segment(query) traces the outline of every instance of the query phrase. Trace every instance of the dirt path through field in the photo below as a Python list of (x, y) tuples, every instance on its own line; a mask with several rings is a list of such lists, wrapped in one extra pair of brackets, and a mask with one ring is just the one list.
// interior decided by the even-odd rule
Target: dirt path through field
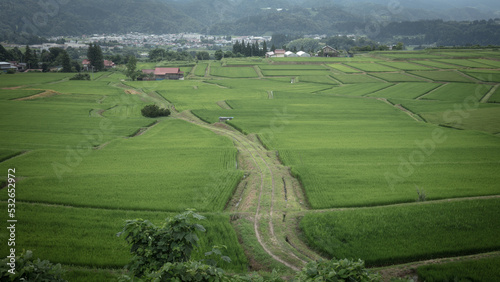
[[(263, 147), (255, 136), (247, 136), (223, 124), (215, 124), (211, 125), (203, 122), (187, 111), (182, 113), (175, 113), (174, 117), (178, 118), (211, 130), (216, 133), (232, 139), (236, 146), (243, 161), (240, 161), (244, 170), (248, 176), (239, 186), (243, 186), (237, 194), (241, 195), (237, 201), (229, 205), (228, 209), (235, 214), (247, 215), (254, 214), (250, 218), (253, 223), (255, 235), (263, 250), (275, 260), (296, 271), (300, 269), (310, 259), (318, 259), (305, 245), (295, 246), (289, 243), (290, 239), (297, 235), (288, 233), (296, 231), (291, 225), (296, 224), (291, 220), (286, 221), (286, 214), (304, 210), (302, 196), (296, 196), (300, 188), (298, 183), (289, 173), (289, 169), (281, 165), (276, 156), (276, 152), (270, 152)], [(284, 189), (287, 182), (288, 192)]]

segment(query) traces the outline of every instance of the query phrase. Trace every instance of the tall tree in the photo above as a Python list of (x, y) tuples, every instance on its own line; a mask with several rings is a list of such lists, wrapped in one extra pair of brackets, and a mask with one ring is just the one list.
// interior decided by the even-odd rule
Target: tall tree
[(89, 50), (88, 48), (87, 56), (91, 64), (94, 68), (96, 71), (100, 71), (104, 69), (104, 61), (102, 51), (100, 47), (97, 43), (95, 43), (89, 45)]
[(133, 82), (137, 77), (138, 75), (136, 70), (137, 64), (137, 60), (135, 56), (129, 56), (128, 61), (128, 63), (126, 64), (127, 70), (126, 69), (126, 74)]
[(215, 59), (217, 60), (221, 60), (224, 56), (224, 52), (221, 50), (217, 50), (215, 53)]
[(31, 68), (31, 64), (32, 56), (31, 50), (29, 46), (30, 45), (26, 45), (26, 47), (24, 57), (24, 62), (27, 64), (28, 68)]
[(265, 56), (268, 51), (267, 46), (267, 44), (265, 40), (263, 43), (263, 47), (262, 54), (263, 52), (262, 56)]
[(0, 43), (0, 61), (6, 61), (11, 60), (11, 55)]
[(65, 51), (64, 50), (61, 54), (62, 58), (62, 62), (63, 72), (72, 72), (71, 60), (70, 59), (69, 54)]

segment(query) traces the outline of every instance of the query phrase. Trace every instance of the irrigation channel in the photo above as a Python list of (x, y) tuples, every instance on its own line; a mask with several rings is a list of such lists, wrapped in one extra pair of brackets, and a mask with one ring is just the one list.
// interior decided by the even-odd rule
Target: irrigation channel
[[(270, 151), (263, 147), (255, 134), (246, 135), (223, 123), (209, 124), (199, 119), (189, 111), (177, 112), (171, 103), (155, 92), (145, 93), (141, 90), (138, 94), (148, 100), (171, 110), (172, 118), (181, 119), (229, 138), (233, 141), (238, 151), (238, 166), (245, 172), (245, 176), (238, 186), (233, 197), (225, 208), (235, 218), (246, 218), (252, 222), (254, 234), (263, 250), (274, 260), (295, 271), (299, 270), (310, 260), (326, 259), (309, 248), (298, 237), (297, 231), (300, 218), (308, 209), (303, 191), (297, 180), (291, 175), (288, 167), (283, 166), (280, 162), (276, 151)], [(415, 274), (416, 267), (431, 263), (442, 263), (450, 260), (450, 258), (443, 258), (434, 260), (417, 262), (380, 268), (379, 270), (385, 280), (391, 277)], [(494, 256), (499, 256), (500, 252), (493, 252), (489, 253), (451, 258), (452, 260), (471, 259)], [(453, 199), (450, 201), (458, 201), (471, 199), (476, 197), (460, 199)], [(489, 198), (498, 196), (478, 197), (479, 198)], [(309, 212), (322, 212), (322, 210), (317, 210)], [(340, 209), (328, 209), (334, 211)]]

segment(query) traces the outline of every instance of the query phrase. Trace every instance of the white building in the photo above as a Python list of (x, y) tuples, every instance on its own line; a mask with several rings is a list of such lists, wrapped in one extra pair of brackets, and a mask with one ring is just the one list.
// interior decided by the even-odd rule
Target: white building
[(311, 55), (303, 51), (299, 51), (298, 53), (297, 51), (297, 56), (300, 57), (311, 57)]

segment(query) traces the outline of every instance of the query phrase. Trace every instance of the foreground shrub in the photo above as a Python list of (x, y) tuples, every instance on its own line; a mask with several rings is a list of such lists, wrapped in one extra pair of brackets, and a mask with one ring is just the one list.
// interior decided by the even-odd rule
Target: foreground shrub
[[(192, 223), (191, 219), (204, 219), (204, 217), (192, 211), (188, 211), (171, 218), (167, 218), (166, 222), (161, 226), (157, 226), (146, 220), (139, 219), (133, 220), (128, 220), (122, 232), (118, 233), (117, 236), (125, 235), (127, 243), (131, 245), (130, 253), (134, 255), (129, 263), (126, 267), (137, 277), (141, 277), (164, 269), (164, 265), (168, 263), (174, 264), (187, 262), (190, 258), (193, 250), (198, 244), (199, 240), (195, 231), (205, 232), (205, 228), (199, 224)], [(184, 267), (171, 265), (167, 268), (174, 267)]]
[(308, 263), (305, 268), (297, 274), (294, 281), (346, 281), (381, 281), (381, 277), (377, 274), (374, 274), (368, 271), (365, 267), (364, 261), (360, 260), (357, 261), (346, 259), (339, 260), (333, 259), (329, 261), (316, 261)]
[(0, 281), (52, 281), (56, 282), (65, 281), (62, 277), (63, 271), (60, 264), (55, 265), (46, 260), (35, 259), (34, 261), (32, 251), (29, 250), (22, 253), (21, 256), (16, 256), (15, 265), (15, 273), (13, 274), (8, 271), (11, 270), (10, 264), (10, 259), (8, 258), (3, 259), (0, 263)]
[(169, 116), (171, 112), (170, 111), (169, 109), (161, 109), (156, 105), (146, 105), (141, 111), (142, 115), (145, 117), (155, 118), (156, 117), (165, 117)]
[(90, 80), (90, 75), (88, 74), (79, 74), (81, 73), (77, 74), (71, 78), (69, 79), (72, 80)]

